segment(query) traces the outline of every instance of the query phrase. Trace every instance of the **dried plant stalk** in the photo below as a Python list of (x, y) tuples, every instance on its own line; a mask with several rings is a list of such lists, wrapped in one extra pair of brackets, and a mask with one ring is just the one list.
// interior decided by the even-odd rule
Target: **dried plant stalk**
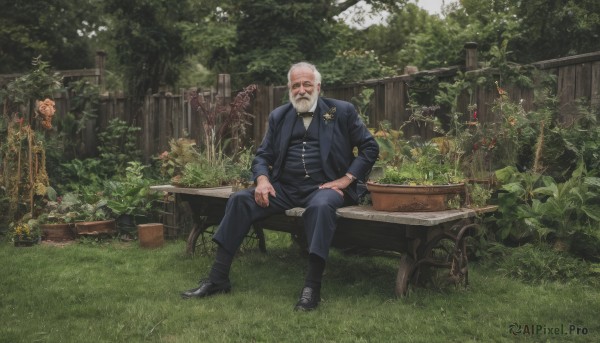
[(541, 167), (540, 162), (540, 161), (542, 153), (544, 138), (544, 121), (541, 121), (540, 126), (540, 132), (538, 137), (534, 161), (533, 169), (534, 173), (538, 173), (541, 172), (542, 165)]

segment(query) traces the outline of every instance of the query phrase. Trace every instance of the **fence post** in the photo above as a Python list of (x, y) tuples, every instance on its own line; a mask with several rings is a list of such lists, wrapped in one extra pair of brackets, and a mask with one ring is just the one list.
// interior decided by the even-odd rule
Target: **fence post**
[(464, 44), (464, 47), (466, 51), (466, 59), (465, 64), (467, 72), (468, 71), (478, 69), (477, 43), (475, 42), (468, 42)]
[(97, 81), (100, 88), (100, 92), (103, 93), (104, 91), (105, 78), (104, 73), (105, 75), (105, 70), (106, 52), (100, 50), (96, 52), (95, 65), (98, 75), (98, 81)]
[(218, 95), (225, 99), (229, 100), (231, 97), (231, 90), (230, 75), (228, 74), (219, 74), (218, 77)]

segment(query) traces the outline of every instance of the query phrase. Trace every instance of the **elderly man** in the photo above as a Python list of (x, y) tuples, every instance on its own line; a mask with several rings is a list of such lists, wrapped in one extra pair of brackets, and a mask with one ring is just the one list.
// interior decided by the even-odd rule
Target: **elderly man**
[[(256, 187), (233, 194), (228, 201), (223, 219), (213, 238), (218, 245), (216, 257), (208, 277), (198, 287), (182, 293), (183, 298), (198, 298), (231, 291), (229, 272), (234, 255), (254, 222), (295, 207), (304, 207), (303, 220), (309, 251), (307, 275), (295, 310), (306, 311), (315, 309), (319, 305), (322, 277), (337, 222), (336, 211), (340, 207), (355, 204), (358, 200), (357, 181), (366, 178), (378, 155), (379, 148), (375, 140), (359, 117), (353, 105), (347, 102), (319, 97), (322, 77), (314, 65), (304, 62), (291, 65), (288, 73), (289, 103), (276, 108), (269, 116), (268, 130), (253, 160), (252, 169)], [(352, 153), (355, 146), (358, 150), (357, 157)]]

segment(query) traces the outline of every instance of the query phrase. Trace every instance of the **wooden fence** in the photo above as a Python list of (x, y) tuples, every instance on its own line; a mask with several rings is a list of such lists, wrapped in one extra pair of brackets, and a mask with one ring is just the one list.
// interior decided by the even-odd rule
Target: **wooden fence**
[[(422, 98), (434, 99), (431, 88), (421, 88), (421, 80), (434, 80), (438, 82), (453, 82), (458, 71), (465, 72), (466, 76), (475, 78), (479, 75), (494, 75), (495, 71), (490, 69), (476, 69), (477, 62), (471, 57), (477, 53), (472, 50), (476, 46), (466, 45), (467, 65), (459, 67), (442, 68), (382, 79), (365, 81), (341, 86), (329, 87), (324, 83), (323, 90), (324, 96), (350, 101), (359, 96), (363, 89), (369, 88), (374, 91), (367, 113), (371, 127), (377, 127), (379, 123), (385, 120), (389, 122), (393, 128), (398, 128), (409, 119), (411, 112), (408, 106), (411, 93), (427, 93)], [(581, 98), (587, 99), (594, 106), (600, 106), (600, 51), (592, 53), (533, 63), (532, 67), (556, 77), (556, 93), (559, 100), (563, 119), (572, 115), (574, 102)], [(285, 87), (262, 87), (254, 107), (254, 140), (259, 141), (265, 131), (267, 118), (270, 111), (281, 103), (287, 91)], [(472, 97), (465, 93), (458, 99), (458, 112), (467, 113), (468, 106), (473, 104), (477, 106), (479, 120), (484, 122), (497, 120), (492, 113), (492, 107), (499, 94), (496, 87), (482, 86), (474, 89)], [(511, 100), (521, 102), (526, 110), (534, 109), (534, 90), (511, 85), (503, 86)], [(409, 125), (404, 132), (408, 135), (418, 134), (429, 139), (433, 132)], [(443, 116), (448, 109), (441, 108), (438, 115)]]
[[(202, 143), (202, 127), (197, 112), (191, 107), (189, 99), (194, 92), (202, 92), (205, 97), (223, 97), (228, 100), (232, 93), (227, 88), (227, 76), (222, 79), (217, 90), (181, 90), (177, 93), (166, 92), (145, 96), (141, 110), (132, 109), (132, 100), (120, 93), (108, 93), (101, 96), (100, 107), (97, 118), (89, 123), (83, 133), (83, 155), (94, 155), (97, 144), (96, 133), (105, 129), (112, 118), (119, 118), (132, 125), (141, 127), (138, 143), (146, 162), (169, 148), (168, 143), (171, 138), (190, 137)], [(425, 71), (375, 80), (370, 80), (341, 86), (329, 87), (324, 79), (323, 90), (324, 96), (350, 101), (359, 95), (364, 88), (371, 88), (374, 92), (367, 113), (370, 127), (377, 127), (379, 123), (385, 120), (391, 123), (393, 128), (397, 128), (409, 119), (410, 112), (408, 108), (410, 93), (431, 99), (433, 95), (428, 88), (420, 88), (420, 80), (429, 79), (452, 82), (459, 70), (475, 77), (478, 73), (489, 75), (490, 70), (478, 69), (476, 45), (466, 44), (466, 65)], [(562, 107), (561, 113), (565, 117), (570, 115), (575, 100), (582, 98), (588, 99), (594, 106), (600, 106), (600, 51), (586, 54), (534, 63), (533, 67), (556, 76), (557, 80), (555, 91)], [(245, 144), (259, 144), (266, 130), (268, 115), (273, 109), (285, 101), (288, 89), (284, 86), (259, 86), (249, 112), (255, 116)], [(491, 109), (498, 94), (495, 87), (480, 87), (473, 92), (472, 97), (463, 96), (458, 103), (459, 111), (465, 114), (468, 104), (477, 104), (479, 120), (486, 121), (494, 120)], [(532, 90), (511, 86), (506, 89), (511, 99), (522, 102), (526, 110), (533, 107), (534, 95)], [(71, 95), (64, 92), (55, 96), (57, 107), (56, 118), (63, 118), (68, 111)], [(426, 137), (431, 135), (431, 131), (408, 127), (408, 134), (419, 134)]]

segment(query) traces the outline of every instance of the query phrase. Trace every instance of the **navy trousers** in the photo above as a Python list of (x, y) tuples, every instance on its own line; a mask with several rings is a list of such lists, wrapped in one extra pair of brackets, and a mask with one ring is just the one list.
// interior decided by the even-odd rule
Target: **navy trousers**
[(264, 219), (272, 215), (282, 213), (286, 210), (296, 207), (303, 207), (307, 210), (303, 213), (304, 228), (310, 253), (315, 254), (326, 260), (336, 227), (337, 219), (336, 210), (342, 206), (350, 204), (348, 195), (344, 197), (332, 189), (318, 189), (319, 184), (309, 178), (293, 184), (286, 184), (278, 182), (271, 183), (276, 192), (276, 197), (269, 196), (269, 207), (264, 208), (256, 204), (254, 197), (254, 188), (239, 191), (231, 195), (227, 203), (224, 217), (212, 239), (230, 253), (235, 254), (254, 222)]

